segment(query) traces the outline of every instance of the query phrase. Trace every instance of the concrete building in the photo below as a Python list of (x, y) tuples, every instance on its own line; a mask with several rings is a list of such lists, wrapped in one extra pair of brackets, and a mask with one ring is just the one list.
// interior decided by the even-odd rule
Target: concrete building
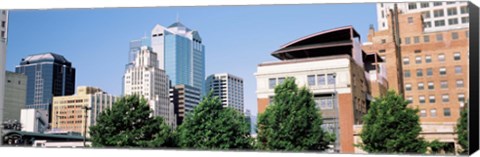
[(244, 102), (243, 79), (237, 76), (230, 74), (224, 73), (219, 74), (213, 74), (206, 78), (206, 92), (212, 91), (214, 96), (218, 96), (222, 102), (223, 107), (230, 107), (244, 114)]
[(176, 123), (174, 112), (174, 106), (170, 103), (169, 98), (169, 83), (168, 78), (164, 70), (158, 68), (157, 53), (153, 52), (151, 48), (143, 45), (140, 52), (136, 55), (135, 61), (131, 67), (127, 69), (124, 75), (124, 95), (135, 95), (143, 96), (147, 101), (153, 111), (153, 116), (162, 116), (168, 125), (174, 126)]
[[(450, 144), (456, 143), (456, 137), (454, 129), (457, 121), (460, 116), (460, 107), (469, 97), (469, 40), (468, 11), (466, 2), (423, 2), (419, 3), (401, 3), (397, 4), (398, 10), (393, 9), (388, 13), (384, 15), (388, 24), (394, 24), (387, 27), (376, 31), (371, 27), (368, 37), (368, 42), (364, 44), (363, 49), (368, 52), (378, 52), (380, 56), (386, 60), (385, 62), (388, 75), (388, 82), (391, 84), (398, 82), (399, 90), (404, 91), (404, 98), (410, 102), (409, 106), (413, 108), (419, 108), (419, 115), (425, 137), (428, 141), (438, 139), (442, 142)], [(431, 27), (427, 23), (433, 19), (433, 21), (441, 20), (450, 21), (445, 24)], [(395, 71), (400, 69), (402, 78), (391, 77), (391, 71)], [(409, 6), (411, 11), (403, 11), (400, 6)], [(428, 18), (424, 10), (433, 14), (438, 14)], [(414, 4), (417, 4), (417, 9), (413, 9)], [(449, 22), (455, 19), (459, 22)], [(395, 40), (402, 41), (397, 43)]]
[(192, 86), (199, 89), (203, 92), (204, 91), (205, 71), (205, 49), (198, 31), (188, 28), (178, 21), (167, 28), (158, 24), (151, 30), (151, 45), (153, 52), (157, 53), (159, 64), (159, 68), (165, 70), (171, 81), (172, 86), (183, 84)]
[(200, 96), (200, 89), (187, 85), (182, 85), (180, 84), (170, 88), (170, 101), (174, 106), (174, 111), (176, 116), (177, 124), (178, 125), (182, 125), (183, 121), (187, 114), (193, 112), (194, 108), (199, 104), (201, 99)]
[[(343, 153), (354, 153), (354, 132), (353, 128), (355, 124), (362, 124), (362, 116), (367, 113), (369, 103), (372, 99), (369, 83), (375, 81), (370, 79), (370, 74), (374, 74), (379, 79), (384, 79), (379, 70), (374, 70), (382, 59), (374, 55), (368, 54), (362, 51), (361, 46), (360, 35), (350, 26), (346, 26), (320, 32), (309, 35), (293, 41), (283, 46), (278, 50), (274, 51), (272, 55), (281, 61), (268, 62), (259, 64), (255, 74), (257, 82), (257, 90), (258, 114), (263, 113), (268, 106), (272, 102), (274, 95), (274, 88), (283, 82), (286, 77), (295, 77), (297, 85), (307, 87), (313, 94), (317, 107), (322, 111), (323, 123), (323, 128), (330, 132), (336, 133), (338, 142), (335, 149)], [(371, 70), (378, 73), (370, 73)]]
[(423, 24), (425, 28), (424, 32), (433, 32), (454, 29), (460, 29), (469, 27), (469, 23), (467, 1), (461, 1), (457, 2), (421, 2), (399, 3), (378, 3), (376, 7), (377, 7), (377, 18), (379, 30), (387, 30), (391, 24), (388, 18), (388, 14), (390, 14), (390, 10), (394, 8), (394, 4), (397, 4), (398, 9), (402, 14), (421, 13), (423, 20)]
[[(97, 117), (102, 111), (112, 107), (112, 106), (118, 98), (105, 92), (98, 88), (85, 86), (80, 86), (77, 90), (77, 94), (69, 96), (57, 96), (53, 98), (52, 124), (52, 129), (56, 130), (77, 132), (83, 135), (86, 130), (88, 136), (89, 126), (95, 125)], [(86, 113), (84, 107), (90, 108)]]
[[(1, 14), (0, 15), (0, 21), (1, 25), (0, 30), (0, 102), (3, 102), (4, 102), (5, 84), (4, 85), (5, 79), (5, 73), (2, 72), (5, 71), (6, 57), (6, 51), (8, 31), (8, 11), (4, 10), (0, 10)], [(3, 113), (4, 104), (0, 103), (0, 113)], [(0, 116), (0, 122), (3, 122), (3, 116)], [(4, 140), (0, 140), (0, 146), (2, 145), (3, 141)], [(0, 137), (2, 133), (1, 128), (0, 127)]]
[(26, 90), (27, 78), (25, 75), (8, 71), (6, 71), (5, 93), (4, 102), (3, 101), (4, 106), (4, 110), (2, 114), (4, 120), (15, 120), (20, 121), (20, 116), (22, 107), (23, 108), (25, 108), (26, 100)]
[[(63, 56), (53, 53), (42, 53), (38, 54), (30, 55), (24, 58), (16, 68), (15, 72), (23, 74), (27, 76), (27, 91), (26, 108), (39, 108), (47, 110), (51, 114), (51, 109), (53, 96), (74, 95), (75, 85), (75, 69), (69, 61)], [(50, 122), (52, 117), (49, 117)]]
[(30, 132), (43, 133), (48, 130), (49, 123), (48, 119), (49, 115), (47, 111), (43, 109), (22, 109), (21, 112), (21, 116), (20, 121), (22, 125), (22, 131)]

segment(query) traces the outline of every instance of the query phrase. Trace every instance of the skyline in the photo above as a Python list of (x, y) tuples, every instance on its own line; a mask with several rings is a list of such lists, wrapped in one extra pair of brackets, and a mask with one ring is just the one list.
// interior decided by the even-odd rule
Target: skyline
[[(98, 87), (113, 95), (121, 95), (122, 78), (128, 59), (129, 41), (142, 37), (150, 32), (156, 24), (167, 26), (175, 22), (179, 14), (179, 21), (188, 27), (199, 31), (205, 45), (206, 63), (206, 76), (217, 73), (228, 73), (244, 78), (244, 84), (245, 108), (250, 110), (253, 115), (257, 115), (256, 84), (254, 73), (258, 64), (267, 61), (277, 61), (269, 54), (288, 42), (310, 34), (333, 28), (349, 25), (353, 25), (358, 30), (362, 37), (362, 42), (367, 41), (366, 37), (370, 23), (376, 27), (376, 14), (375, 3), (366, 3), (364, 4), (334, 4), (298, 5), (242, 6), (187, 7), (129, 8), (97, 9), (88, 9), (11, 11), (9, 19), (9, 41), (7, 49), (7, 59), (6, 70), (14, 71), (15, 66), (19, 64), (21, 59), (30, 54), (49, 52), (57, 53), (66, 57), (77, 70), (77, 74), (75, 87), (85, 85)], [(209, 17), (206, 21), (201, 17)], [(302, 24), (303, 27), (298, 28), (298, 24)], [(291, 13), (287, 10), (296, 10)], [(108, 64), (104, 64), (106, 60)]]

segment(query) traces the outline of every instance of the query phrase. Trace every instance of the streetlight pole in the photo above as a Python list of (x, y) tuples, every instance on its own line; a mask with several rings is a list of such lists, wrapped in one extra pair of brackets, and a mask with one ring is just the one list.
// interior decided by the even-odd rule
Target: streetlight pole
[(87, 125), (87, 120), (88, 122), (87, 116), (88, 118), (87, 113), (88, 115), (87, 111), (91, 109), (90, 107), (84, 106), (81, 108), (84, 109), (85, 113), (84, 118), (85, 116), (84, 127), (84, 132), (83, 137), (84, 135), (83, 142), (84, 149), (86, 146), (86, 139), (87, 133), (86, 135)]
[(339, 133), (339, 121), (338, 123), (339, 115), (339, 110), (337, 104), (337, 98), (336, 82), (337, 84), (336, 77), (336, 73), (333, 73), (333, 78), (334, 82), (333, 85), (334, 91), (333, 95), (334, 95), (333, 101), (333, 105), (335, 113), (334, 123), (335, 127), (335, 135), (336, 137), (334, 145), (334, 151), (338, 153), (340, 152), (339, 143), (340, 138)]

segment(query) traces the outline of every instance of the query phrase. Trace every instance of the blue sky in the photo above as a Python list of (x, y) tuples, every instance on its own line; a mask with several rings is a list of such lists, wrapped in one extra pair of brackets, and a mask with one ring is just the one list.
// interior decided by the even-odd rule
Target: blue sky
[(190, 28), (199, 31), (206, 49), (206, 75), (226, 72), (244, 78), (244, 85), (245, 107), (251, 110), (253, 114), (257, 114), (256, 89), (256, 82), (254, 74), (259, 63), (278, 60), (269, 54), (284, 44), (301, 37), (321, 31), (347, 25), (353, 25), (362, 37), (362, 41), (367, 41), (368, 26), (373, 23), (376, 28), (376, 11), (374, 2), (362, 4), (332, 4), (298, 5), (232, 6), (198, 7), (173, 7), (139, 8), (79, 9), (33, 10), (10, 11), (6, 69), (12, 71), (22, 58), (30, 54), (46, 52), (53, 52), (63, 55), (72, 62), (77, 71), (76, 86), (85, 85), (100, 87), (110, 94), (121, 95), (121, 79), (124, 72), (124, 66), (127, 62), (129, 41), (142, 37), (145, 33), (149, 33), (156, 23), (167, 27), (176, 21), (178, 14), (180, 22)]

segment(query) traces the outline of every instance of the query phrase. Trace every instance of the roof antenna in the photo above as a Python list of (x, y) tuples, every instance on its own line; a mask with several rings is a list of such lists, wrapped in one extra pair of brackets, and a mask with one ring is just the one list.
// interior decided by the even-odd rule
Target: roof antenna
[(177, 11), (176, 23), (177, 22), (178, 24), (179, 20), (179, 15)]

